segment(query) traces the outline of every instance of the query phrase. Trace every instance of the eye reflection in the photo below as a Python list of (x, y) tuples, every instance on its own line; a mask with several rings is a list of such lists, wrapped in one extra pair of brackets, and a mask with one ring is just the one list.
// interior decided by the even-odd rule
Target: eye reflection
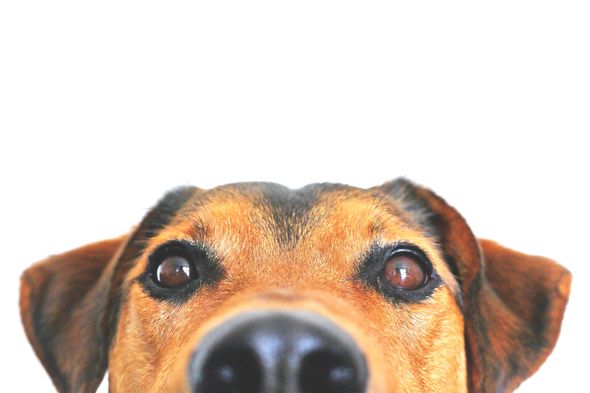
[(195, 278), (196, 272), (192, 265), (186, 258), (179, 256), (175, 256), (174, 255), (166, 258), (158, 265), (155, 276), (156, 282), (163, 287), (172, 288), (177, 288), (186, 285)]
[(426, 284), (427, 278), (425, 271), (420, 262), (417, 261), (415, 256), (403, 252), (401, 253), (396, 253), (387, 260), (386, 263), (383, 275), (386, 281), (391, 285), (397, 288), (409, 290), (414, 290), (419, 288)]

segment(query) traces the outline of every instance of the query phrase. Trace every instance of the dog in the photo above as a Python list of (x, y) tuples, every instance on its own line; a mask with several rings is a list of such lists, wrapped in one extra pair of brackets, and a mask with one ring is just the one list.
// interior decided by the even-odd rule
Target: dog
[(91, 244), (41, 261), (22, 273), (19, 309), (27, 337), (59, 393), (95, 393), (107, 369), (110, 392), (233, 393), (298, 393), (511, 392), (540, 367), (555, 346), (569, 293), (571, 273), (550, 259), (522, 254), (491, 241), (476, 238), (463, 217), (433, 191), (402, 178), (366, 190), (338, 184), (312, 184), (296, 191), (271, 183), (237, 183), (206, 190), (193, 187), (178, 188), (166, 194), (135, 228), (124, 236)]

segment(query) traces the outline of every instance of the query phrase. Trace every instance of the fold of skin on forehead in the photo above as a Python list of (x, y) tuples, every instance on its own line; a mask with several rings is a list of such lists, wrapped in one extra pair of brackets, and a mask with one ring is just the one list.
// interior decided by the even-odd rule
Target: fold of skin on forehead
[[(109, 362), (111, 388), (113, 392), (136, 390), (150, 392), (165, 391), (188, 392), (184, 375), (189, 356), (205, 334), (233, 315), (255, 309), (302, 309), (326, 315), (351, 335), (365, 352), (370, 370), (369, 391), (373, 393), (409, 392), (466, 391), (465, 349), (459, 287), (428, 228), (421, 227), (420, 221), (385, 193), (332, 184), (311, 185), (299, 190), (291, 190), (274, 184), (250, 183), (225, 186), (208, 191), (196, 190), (166, 226), (147, 239), (142, 253), (126, 275), (117, 331), (112, 344)], [(151, 298), (136, 280), (146, 269), (148, 255), (166, 241), (179, 239), (204, 244), (218, 256), (225, 273), (220, 283), (213, 287), (202, 287), (187, 302), (176, 304)], [(395, 244), (399, 242), (414, 244), (426, 253), (443, 282), (429, 298), (417, 303), (394, 303), (356, 279), (360, 264), (371, 246)]]

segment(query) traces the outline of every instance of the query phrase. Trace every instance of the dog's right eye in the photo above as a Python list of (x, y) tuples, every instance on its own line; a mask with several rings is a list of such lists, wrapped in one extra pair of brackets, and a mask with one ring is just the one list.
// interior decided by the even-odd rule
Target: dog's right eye
[(217, 255), (212, 250), (202, 243), (183, 240), (171, 240), (157, 247), (148, 257), (148, 263), (146, 271), (137, 278), (138, 282), (143, 286), (147, 294), (156, 299), (179, 304), (187, 300), (201, 287), (205, 285), (213, 285), (219, 282), (224, 276), (224, 270)]
[(198, 273), (190, 261), (185, 257), (176, 255), (172, 255), (164, 258), (158, 265), (155, 271), (154, 279), (158, 285), (168, 288), (179, 288), (186, 285), (197, 278), (198, 278)]
[(207, 256), (199, 249), (195, 250), (193, 246), (189, 243), (181, 241), (173, 241), (160, 246), (150, 257), (149, 276), (151, 280), (157, 287), (168, 290), (177, 290), (201, 279), (199, 269), (197, 269), (197, 264), (199, 260), (206, 260)]

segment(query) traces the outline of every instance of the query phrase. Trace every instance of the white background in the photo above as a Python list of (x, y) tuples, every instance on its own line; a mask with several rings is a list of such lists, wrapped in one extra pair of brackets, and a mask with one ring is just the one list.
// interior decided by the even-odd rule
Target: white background
[(364, 188), (403, 174), (434, 189), (462, 211), (476, 233), (525, 252), (551, 256), (575, 274), (572, 294), (559, 344), (547, 363), (518, 392), (583, 391), (587, 389), (588, 331), (589, 222), (588, 135), (590, 128), (590, 9), (587, 1), (391, 2), (308, 1), (202, 2), (50, 1), (4, 0), (0, 5), (0, 199), (2, 259), (0, 367), (3, 391), (52, 392), (50, 383), (25, 339), (17, 311), (18, 276), (29, 264), (46, 256), (128, 231), (167, 188), (188, 183), (204, 187), (244, 180), (268, 180), (294, 187), (317, 181), (344, 182)]

